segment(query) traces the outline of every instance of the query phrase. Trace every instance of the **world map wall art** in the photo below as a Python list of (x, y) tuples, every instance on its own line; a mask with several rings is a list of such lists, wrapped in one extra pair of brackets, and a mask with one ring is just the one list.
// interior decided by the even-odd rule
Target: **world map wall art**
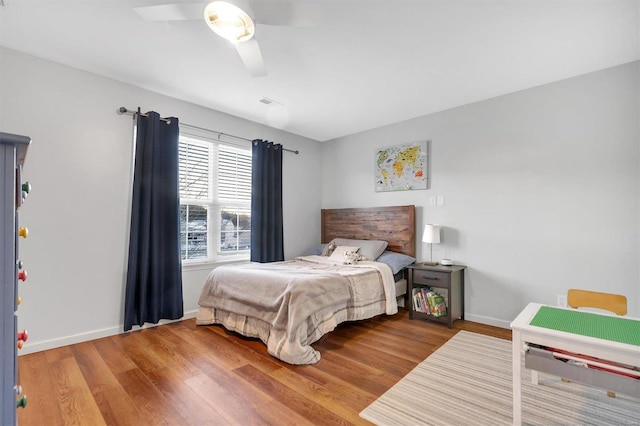
[(428, 162), (427, 149), (428, 145), (427, 141), (423, 141), (390, 147), (382, 148), (377, 151), (375, 161), (375, 191), (379, 192), (412, 190), (428, 189)]

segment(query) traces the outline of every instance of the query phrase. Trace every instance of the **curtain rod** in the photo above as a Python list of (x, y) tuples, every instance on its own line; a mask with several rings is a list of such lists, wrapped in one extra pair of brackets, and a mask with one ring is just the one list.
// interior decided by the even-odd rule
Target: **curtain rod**
[[(225, 136), (250, 142), (253, 140), (242, 137), (225, 133), (188, 124), (184, 123), (180, 123), (180, 125), (217, 134), (218, 134), (218, 137)], [(133, 116), (138, 113), (146, 118), (147, 114), (138, 111), (130, 110), (125, 107), (121, 107), (117, 110), (119, 114), (128, 114)], [(291, 152), (297, 155), (299, 154), (299, 150), (293, 150), (282, 147), (283, 151)], [(171, 120), (164, 118), (160, 118), (163, 122), (168, 122)]]

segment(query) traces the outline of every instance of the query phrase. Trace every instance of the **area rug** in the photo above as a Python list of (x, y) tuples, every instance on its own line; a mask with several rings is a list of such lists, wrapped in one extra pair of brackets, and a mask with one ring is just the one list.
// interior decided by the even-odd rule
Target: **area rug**
[[(512, 425), (512, 371), (511, 342), (470, 332), (461, 331), (359, 414), (362, 418), (379, 425)], [(560, 378), (542, 373), (538, 374), (540, 385), (536, 386), (531, 383), (530, 371), (523, 368), (522, 373), (523, 425), (640, 425), (640, 399), (618, 394), (613, 398), (608, 397), (605, 390), (572, 382), (563, 382)]]

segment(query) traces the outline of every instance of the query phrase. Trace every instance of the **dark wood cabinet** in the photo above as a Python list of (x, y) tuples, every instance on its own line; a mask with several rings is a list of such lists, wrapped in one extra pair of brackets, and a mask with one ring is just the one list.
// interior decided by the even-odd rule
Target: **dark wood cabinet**
[[(456, 265), (450, 266), (442, 266), (438, 265), (432, 266), (419, 263), (408, 267), (407, 293), (409, 298), (409, 315), (410, 319), (423, 319), (445, 323), (451, 328), (453, 323), (456, 319), (464, 319), (464, 278), (465, 266)], [(416, 308), (416, 303), (420, 304), (416, 300), (416, 293), (420, 293), (423, 295), (429, 291), (431, 291), (444, 297), (446, 305), (446, 314), (441, 316), (437, 316), (426, 313)], [(422, 300), (420, 294), (417, 299)]]

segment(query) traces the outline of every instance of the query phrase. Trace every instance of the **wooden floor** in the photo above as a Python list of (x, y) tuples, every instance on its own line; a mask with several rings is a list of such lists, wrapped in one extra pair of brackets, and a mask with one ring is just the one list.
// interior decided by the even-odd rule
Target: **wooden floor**
[(218, 326), (196, 326), (193, 319), (27, 355), (19, 356), (19, 381), (28, 399), (27, 408), (18, 410), (19, 425), (167, 425), (332, 424), (370, 424), (357, 415), (361, 411), (461, 329), (507, 339), (512, 338), (509, 330), (458, 320), (450, 331), (445, 325), (409, 319), (406, 311), (391, 317), (383, 316), (365, 321), (343, 324), (313, 345), (323, 356), (316, 365), (292, 366), (270, 357), (261, 341), (243, 338)]

